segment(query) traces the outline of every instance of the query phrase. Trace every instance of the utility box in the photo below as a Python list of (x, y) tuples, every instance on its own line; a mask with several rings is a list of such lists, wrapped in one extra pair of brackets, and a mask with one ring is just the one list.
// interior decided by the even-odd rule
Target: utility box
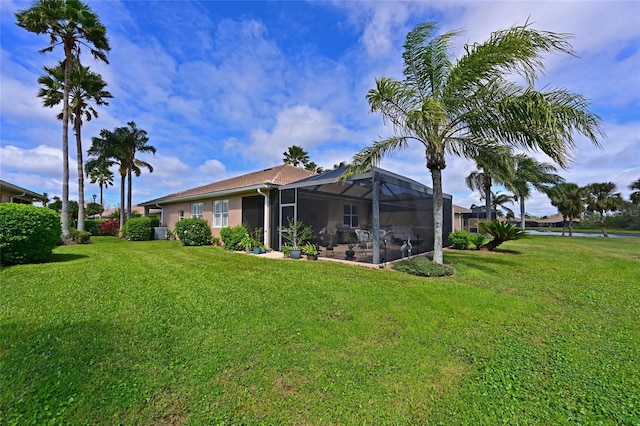
[(167, 232), (168, 228), (166, 227), (154, 227), (153, 230), (153, 239), (156, 240), (166, 240), (167, 238)]

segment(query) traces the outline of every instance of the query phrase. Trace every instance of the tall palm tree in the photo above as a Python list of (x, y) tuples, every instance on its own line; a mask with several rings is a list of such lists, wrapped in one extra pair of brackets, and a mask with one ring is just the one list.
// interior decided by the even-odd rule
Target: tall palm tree
[(637, 179), (637, 180), (631, 183), (628, 188), (633, 191), (630, 195), (629, 199), (632, 204), (640, 205), (640, 179)]
[(473, 191), (479, 191), (482, 200), (485, 200), (485, 210), (487, 214), (486, 220), (490, 220), (493, 205), (491, 188), (495, 179), (499, 183), (509, 182), (512, 178), (512, 172), (514, 168), (514, 164), (512, 152), (509, 146), (491, 144), (487, 145), (479, 146), (477, 152), (472, 156), (476, 163), (477, 169), (469, 174), (465, 180), (468, 187)]
[(145, 130), (138, 128), (135, 122), (131, 121), (126, 129), (127, 136), (125, 140), (124, 149), (125, 156), (124, 161), (127, 167), (128, 180), (127, 205), (127, 219), (131, 218), (132, 208), (132, 175), (140, 176), (143, 168), (147, 168), (151, 174), (153, 172), (153, 168), (151, 164), (136, 158), (136, 153), (151, 153), (155, 155), (158, 150), (153, 146), (148, 144), (149, 139)]
[(586, 207), (587, 211), (599, 213), (601, 229), (604, 237), (608, 237), (605, 220), (607, 211), (615, 211), (619, 209), (623, 202), (623, 198), (619, 192), (615, 192), (617, 188), (615, 183), (611, 182), (604, 183), (594, 183), (587, 185), (584, 189), (586, 196)]
[[(107, 98), (112, 98), (111, 93), (105, 90), (107, 83), (103, 80), (101, 75), (93, 72), (87, 67), (77, 64), (71, 71), (69, 94), (69, 116), (73, 123), (76, 140), (77, 158), (79, 208), (77, 229), (84, 232), (84, 167), (81, 130), (84, 116), (88, 122), (93, 118), (98, 118), (98, 113), (91, 103), (108, 106)], [(61, 61), (56, 67), (43, 67), (46, 73), (37, 80), (43, 87), (38, 91), (38, 96), (43, 98), (43, 104), (47, 107), (53, 107), (60, 104), (63, 98), (64, 76), (64, 65)], [(63, 113), (58, 114), (59, 119), (63, 120)]]
[(525, 210), (525, 200), (531, 196), (532, 188), (544, 192), (549, 186), (558, 184), (564, 182), (563, 178), (556, 174), (556, 167), (548, 163), (538, 161), (525, 154), (517, 154), (514, 158), (514, 164), (513, 179), (507, 182), (503, 182), (508, 189), (513, 192), (515, 201), (519, 201), (521, 226), (524, 231), (526, 225)]
[(302, 146), (293, 145), (289, 147), (287, 151), (283, 152), (283, 160), (284, 164), (290, 164), (297, 167), (302, 166), (306, 166), (309, 162), (309, 157), (308, 153), (304, 150)]
[[(419, 25), (407, 35), (404, 47), (404, 80), (382, 77), (376, 80), (376, 88), (369, 91), (367, 97), (372, 112), (381, 112), (384, 121), (393, 125), (396, 135), (379, 141), (357, 153), (352, 160), (354, 165), (344, 177), (377, 164), (386, 153), (405, 149), (412, 140), (424, 145), (427, 167), (431, 173), (433, 190), (434, 246), (434, 262), (442, 263), (443, 200), (442, 185), (442, 171), (446, 166), (445, 155), (451, 154), (472, 158), (477, 146), (484, 141), (497, 141), (502, 144), (530, 149), (540, 149), (561, 165), (566, 165), (569, 155), (575, 146), (574, 137), (578, 132), (586, 135), (594, 144), (598, 144), (600, 118), (588, 111), (588, 103), (582, 96), (563, 90), (540, 92), (533, 88), (538, 70), (542, 67), (541, 56), (549, 52), (573, 53), (565, 35), (536, 31), (528, 24), (493, 33), (487, 41), (466, 46), (461, 57), (456, 60), (450, 57), (452, 39), (459, 34), (452, 32), (435, 36), (436, 25), (429, 22)], [(528, 84), (523, 88), (507, 79), (514, 73), (520, 74)]]
[(101, 210), (100, 215), (100, 219), (102, 219), (102, 214), (104, 210), (103, 193), (103, 189), (110, 186), (113, 186), (113, 182), (114, 174), (110, 171), (106, 162), (96, 158), (86, 161), (85, 168), (86, 174), (90, 179), (90, 183), (93, 184), (98, 183), (100, 191), (100, 204)]
[(313, 171), (314, 172), (319, 174), (324, 172), (324, 168), (320, 166), (318, 166), (315, 162), (311, 161), (312, 162), (309, 162), (304, 166), (305, 170)]
[(565, 236), (565, 226), (568, 221), (569, 236), (572, 237), (572, 227), (573, 221), (583, 213), (585, 208), (585, 203), (584, 190), (575, 183), (569, 183), (563, 182), (547, 188), (546, 187), (545, 192), (550, 199), (552, 205), (556, 207), (559, 213), (563, 215), (563, 230), (562, 235)]
[(69, 107), (69, 98), (71, 71), (74, 63), (79, 61), (81, 46), (87, 46), (95, 59), (108, 63), (106, 55), (110, 50), (105, 27), (89, 6), (79, 0), (38, 0), (32, 7), (16, 12), (17, 25), (31, 32), (38, 34), (48, 34), (50, 38), (49, 46), (40, 50), (41, 53), (52, 52), (57, 45), (62, 45), (64, 52), (64, 69), (62, 133), (63, 169), (62, 208), (61, 214), (62, 236), (66, 239), (70, 237), (69, 216), (69, 185), (68, 142)]
[(503, 213), (499, 209), (504, 209), (507, 213), (507, 217), (514, 217), (514, 212), (510, 209), (504, 205), (508, 203), (514, 204), (514, 197), (510, 195), (498, 192), (500, 193), (492, 194), (491, 202), (492, 204), (492, 209), (497, 211), (501, 215)]

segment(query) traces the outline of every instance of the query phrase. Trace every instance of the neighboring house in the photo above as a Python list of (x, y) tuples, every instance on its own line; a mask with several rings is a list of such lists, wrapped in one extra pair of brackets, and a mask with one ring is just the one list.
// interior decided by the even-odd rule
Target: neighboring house
[(466, 208), (457, 205), (453, 205), (453, 231), (465, 230), (469, 230), (468, 223), (468, 219), (473, 210)]
[[(564, 223), (564, 217), (560, 214), (556, 214), (543, 219), (525, 218), (525, 227), (563, 227)], [(521, 222), (521, 218), (510, 218), (508, 223), (520, 226)], [(576, 224), (580, 222), (580, 219), (573, 219), (572, 224)]]
[[(204, 218), (211, 225), (214, 235), (218, 235), (223, 227), (244, 224), (250, 229), (262, 227), (265, 233), (265, 245), (269, 248), (280, 248), (282, 244), (277, 227), (287, 224), (289, 219), (299, 220), (313, 228), (315, 241), (326, 246), (329, 238), (336, 244), (358, 244), (363, 259), (375, 263), (397, 259), (401, 256), (401, 246), (411, 244), (413, 254), (433, 250), (433, 198), (431, 189), (415, 181), (378, 168), (373, 168), (368, 172), (356, 175), (344, 182), (339, 179), (345, 169), (338, 169), (319, 174), (288, 165), (281, 165), (275, 167), (172, 194), (142, 203), (146, 215), (159, 213), (162, 224), (173, 230), (179, 220), (192, 217)], [(448, 236), (452, 229), (452, 196), (444, 194), (443, 244), (448, 246)], [(369, 235), (369, 241), (359, 240), (364, 235)]]
[(218, 237), (223, 227), (245, 224), (251, 229), (262, 227), (265, 231), (265, 242), (267, 247), (273, 247), (277, 239), (274, 234), (277, 224), (278, 187), (317, 174), (311, 171), (285, 164), (175, 193), (141, 203), (146, 215), (159, 214), (161, 224), (173, 230), (178, 220), (197, 217), (204, 219), (211, 225), (213, 234)]
[[(466, 212), (459, 213), (465, 226), (465, 230), (472, 232), (477, 232), (477, 222), (487, 220), (486, 206), (482, 205), (477, 207), (475, 204)], [(492, 209), (489, 216), (489, 220), (497, 219), (497, 211)]]
[(7, 203), (32, 204), (35, 202), (40, 202), (44, 205), (47, 201), (46, 196), (10, 183), (0, 179), (0, 203)]

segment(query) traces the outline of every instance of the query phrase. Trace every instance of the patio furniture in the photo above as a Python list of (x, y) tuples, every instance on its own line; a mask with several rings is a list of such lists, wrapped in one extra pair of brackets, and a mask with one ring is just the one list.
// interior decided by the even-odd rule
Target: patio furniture
[(360, 256), (360, 257), (364, 257), (368, 255), (367, 250), (372, 249), (372, 235), (370, 231), (360, 229), (356, 229), (355, 232), (356, 233)]

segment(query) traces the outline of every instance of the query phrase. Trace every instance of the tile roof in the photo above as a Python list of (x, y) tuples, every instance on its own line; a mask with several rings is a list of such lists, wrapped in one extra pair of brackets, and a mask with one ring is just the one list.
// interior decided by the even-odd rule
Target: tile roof
[(245, 189), (263, 186), (277, 186), (290, 183), (315, 175), (317, 173), (286, 164), (273, 167), (246, 174), (175, 193), (141, 203), (138, 205), (153, 205), (157, 203), (179, 201), (185, 199), (191, 199), (200, 195), (205, 196), (215, 196), (215, 193), (231, 191), (236, 190), (240, 192)]

